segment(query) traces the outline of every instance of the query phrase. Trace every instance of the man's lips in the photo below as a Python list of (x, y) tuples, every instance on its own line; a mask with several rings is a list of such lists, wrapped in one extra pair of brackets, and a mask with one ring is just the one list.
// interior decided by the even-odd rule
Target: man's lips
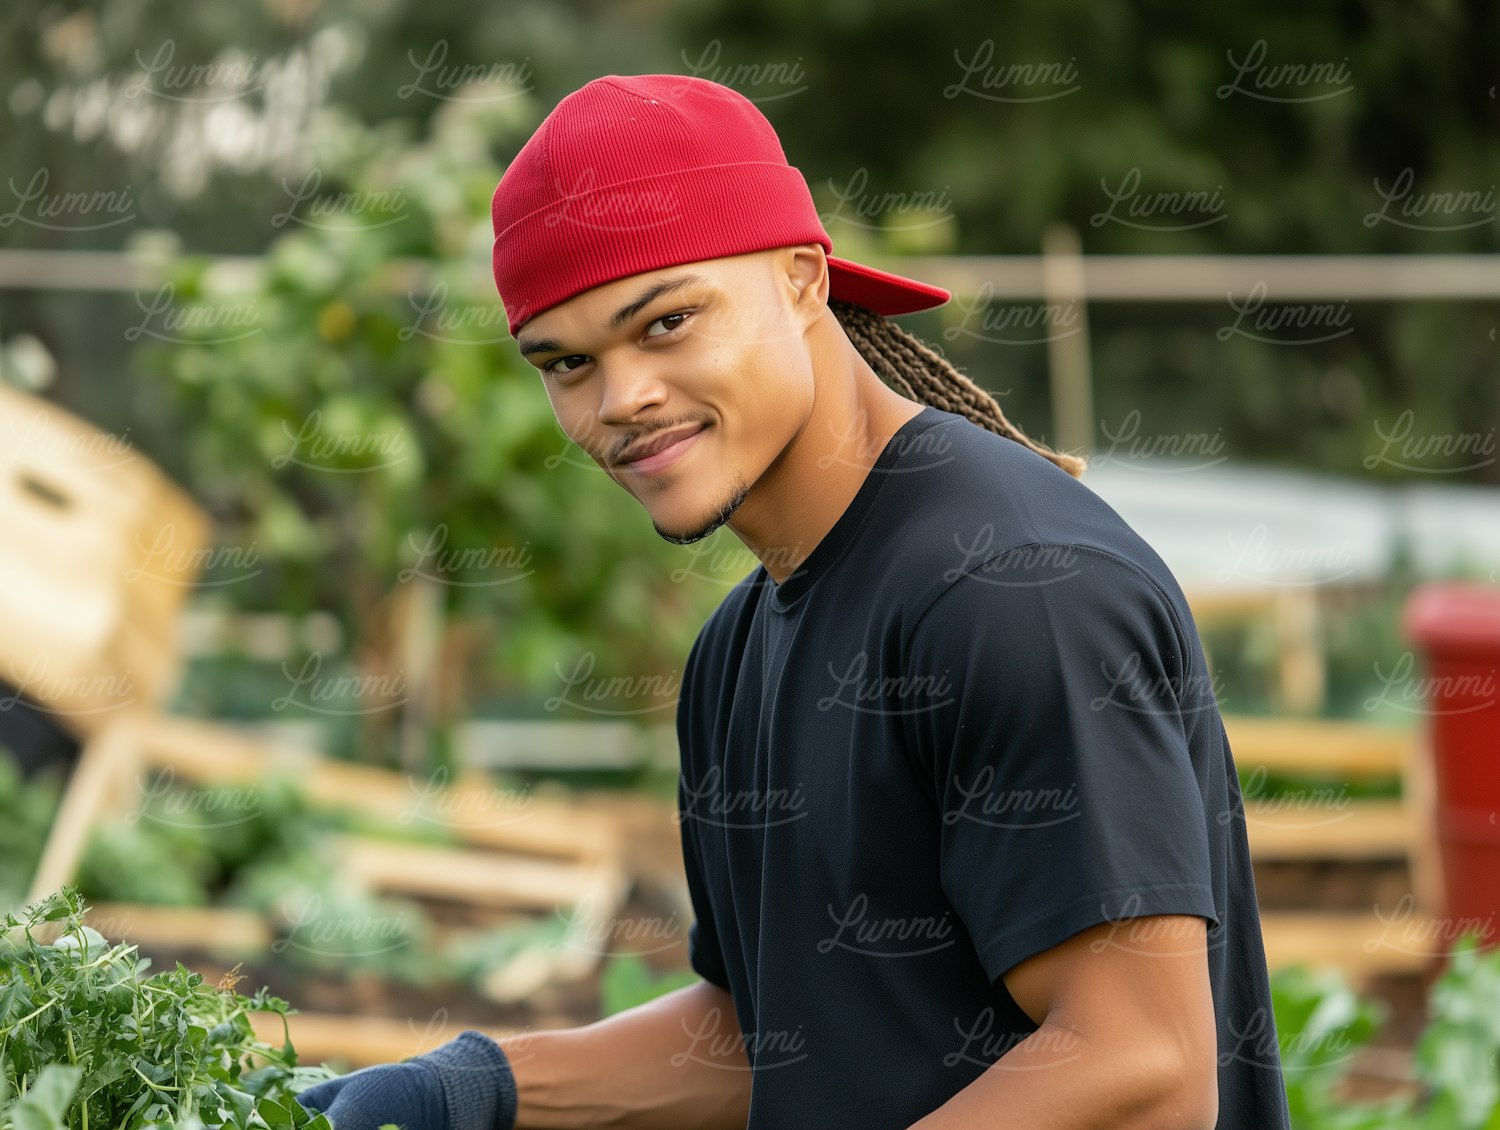
[(627, 465), (654, 455), (704, 429), (707, 424), (697, 424), (658, 433), (628, 448), (624, 455), (615, 462), (620, 465)]

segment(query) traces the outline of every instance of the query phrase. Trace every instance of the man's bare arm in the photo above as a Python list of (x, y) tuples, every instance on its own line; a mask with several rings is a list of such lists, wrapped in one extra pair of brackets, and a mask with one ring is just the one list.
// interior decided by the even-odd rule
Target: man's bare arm
[(584, 1127), (655, 1130), (690, 1126), (704, 1130), (743, 1130), (748, 1120), (751, 1075), (749, 1063), (730, 993), (702, 979), (646, 1003), (585, 1026), (514, 1034), (498, 1041), (510, 1061), (518, 1092), (517, 1130), (561, 1130)]
[(1036, 1130), (1212, 1130), (1218, 1119), (1216, 1018), (1208, 973), (1205, 919), (1191, 915), (1160, 915), (1100, 923), (1006, 971), (1003, 982), (1015, 1001), (1040, 1028), (1014, 1046), (941, 1107), (913, 1125), (910, 1130), (997, 1130), (1020, 1126)]

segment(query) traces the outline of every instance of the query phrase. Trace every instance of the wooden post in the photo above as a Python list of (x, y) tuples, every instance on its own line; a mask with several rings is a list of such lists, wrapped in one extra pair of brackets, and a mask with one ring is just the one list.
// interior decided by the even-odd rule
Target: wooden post
[(1042, 266), (1043, 302), (1048, 307), (1064, 307), (1071, 302), (1077, 306), (1078, 328), (1076, 333), (1048, 334), (1047, 343), (1053, 414), (1053, 436), (1049, 444), (1058, 450), (1086, 456), (1092, 451), (1094, 435), (1092, 384), (1087, 323), (1084, 267), (1077, 232), (1065, 225), (1053, 225), (1044, 233)]
[(34, 901), (54, 892), (73, 878), (96, 821), (111, 799), (111, 789), (139, 765), (139, 735), (137, 718), (129, 716), (115, 720), (88, 740), (70, 777), (58, 811), (50, 830), (31, 884), (27, 901)]

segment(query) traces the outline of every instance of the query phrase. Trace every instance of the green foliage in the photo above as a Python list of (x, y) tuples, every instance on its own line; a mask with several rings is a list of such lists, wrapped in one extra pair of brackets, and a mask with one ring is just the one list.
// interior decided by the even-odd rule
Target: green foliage
[[(698, 624), (727, 589), (672, 581), (685, 552), (660, 540), (645, 513), (624, 508), (621, 488), (561, 432), (537, 373), (516, 354), (489, 271), (489, 197), (502, 171), (488, 148), (517, 130), (518, 101), (503, 108), (452, 104), (434, 117), (429, 137), (404, 144), (343, 117), (330, 121), (319, 191), (268, 248), (264, 269), (245, 291), (219, 283), (199, 257), (175, 260), (173, 341), (140, 347), (134, 360), (161, 397), (157, 408), (179, 421), (180, 449), (163, 453), (165, 463), (220, 519), (222, 553), (254, 546), (260, 573), (212, 591), (243, 606), (333, 610), (352, 644), (348, 656), (289, 656), (288, 673), (314, 660), (328, 683), (369, 643), (385, 595), (419, 577), (438, 585), (448, 615), (479, 625), (490, 651), (479, 656), (475, 683), (546, 700), (581, 662), (595, 678), (678, 669)], [(287, 695), (285, 675), (260, 708), (350, 727), (371, 713), (368, 701), (307, 704)], [(592, 705), (626, 716), (658, 706), (649, 687)], [(723, 570), (737, 579), (754, 564), (746, 553)], [(199, 686), (197, 709), (215, 712), (219, 706)], [(402, 265), (408, 255), (427, 263), (425, 276)]]
[(1337, 970), (1312, 971), (1301, 965), (1276, 970), (1271, 980), (1277, 1033), (1293, 1130), (1500, 1130), (1500, 946), (1480, 951), (1475, 933), (1466, 933), (1453, 944), (1447, 969), (1433, 985), (1428, 1003), (1428, 1022), (1417, 1044), (1413, 1067), (1421, 1086), (1418, 1093), (1377, 1103), (1352, 1103), (1335, 1097), (1336, 1088), (1355, 1051), (1369, 1040), (1388, 1011), (1382, 1003), (1358, 999)]
[[(342, 872), (332, 850), (332, 836), (349, 833), (434, 843), (453, 843), (452, 830), (434, 825), (396, 827), (352, 811), (312, 808), (290, 778), (267, 778), (249, 786), (186, 787), (164, 774), (144, 779), (139, 807), (99, 822), (90, 835), (75, 881), (82, 897), (93, 901), (138, 903), (149, 906), (235, 907), (255, 911), (275, 927), (270, 956), (299, 970), (338, 977), (368, 975), (424, 987), (454, 982), (476, 984), (526, 946), (560, 945), (564, 925), (555, 919), (501, 923), (486, 929), (458, 931), (439, 940), (424, 906), (413, 900), (382, 896)], [(0, 853), (0, 910), (23, 900), (57, 806), (57, 783), (43, 776), (24, 783), (8, 753), (0, 748), (0, 847), (15, 848)]]
[(27, 780), (22, 778), (19, 764), (9, 750), (0, 745), (0, 908), (12, 906), (25, 897), (61, 795), (61, 783), (57, 773), (40, 773)]
[(696, 982), (699, 978), (695, 972), (678, 970), (658, 976), (653, 975), (644, 959), (633, 953), (618, 953), (608, 959), (601, 976), (601, 1015), (607, 1017), (655, 999), (666, 993)]
[[(256, 1038), (249, 1017), (258, 1011), (286, 1018), (289, 1004), (261, 989), (252, 998), (236, 993), (230, 976), (218, 988), (205, 985), (202, 976), (181, 966), (148, 977), (133, 945), (111, 943), (80, 921), (86, 907), (75, 890), (69, 887), (2, 919), (0, 942), (0, 1130), (189, 1130), (277, 1127), (331, 1130), (327, 1118), (304, 1111), (293, 1096), (301, 1089), (330, 1074), (324, 1069), (299, 1067), (289, 1037), (279, 1047)], [(44, 929), (60, 932), (50, 945), (38, 940)]]

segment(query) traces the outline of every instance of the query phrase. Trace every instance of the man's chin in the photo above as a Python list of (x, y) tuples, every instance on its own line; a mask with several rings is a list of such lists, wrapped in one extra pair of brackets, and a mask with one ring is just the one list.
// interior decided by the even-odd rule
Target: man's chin
[(707, 538), (728, 522), (748, 494), (748, 486), (740, 481), (730, 497), (715, 509), (693, 521), (667, 524), (653, 518), (653, 527), (662, 539), (672, 544), (689, 545)]

